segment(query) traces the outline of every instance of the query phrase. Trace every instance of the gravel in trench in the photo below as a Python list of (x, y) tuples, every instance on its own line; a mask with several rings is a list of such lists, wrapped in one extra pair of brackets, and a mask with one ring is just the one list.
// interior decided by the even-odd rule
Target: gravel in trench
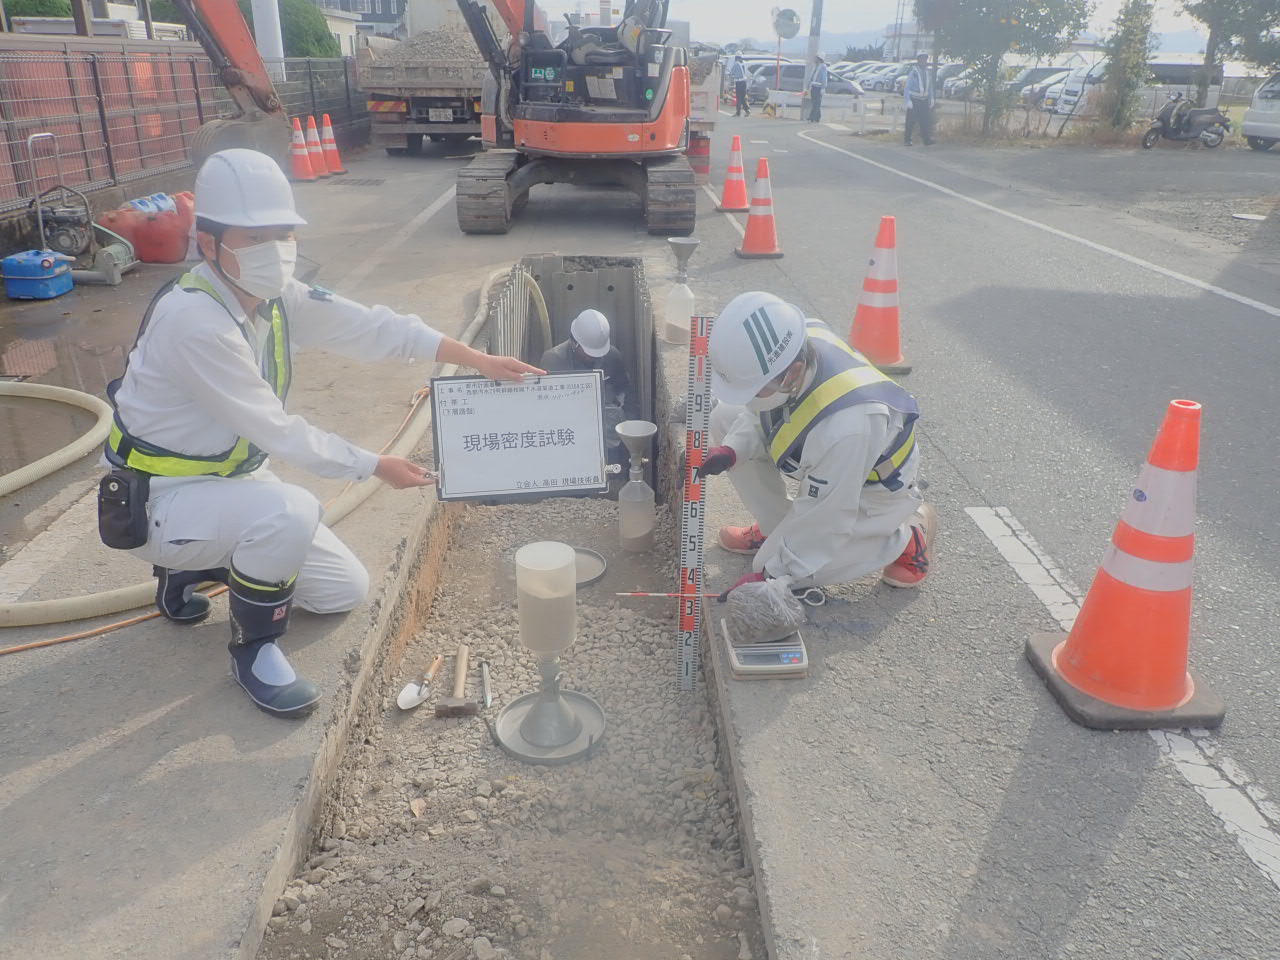
[[(674, 527), (664, 515), (653, 552), (639, 557), (618, 557), (615, 504), (603, 500), (557, 499), (532, 506), (472, 507), (458, 523), (430, 620), (405, 654), (400, 675), (386, 683), (381, 717), (350, 750), (326, 813), (319, 847), (276, 905), (259, 959), (348, 958), (355, 960), (490, 960), (505, 956), (543, 960), (739, 960), (764, 957), (752, 879), (740, 852), (733, 800), (720, 765), (715, 726), (702, 690), (680, 695), (674, 685), (675, 610), (666, 600), (616, 602), (615, 590), (666, 590), (674, 579)], [(494, 704), (490, 714), (537, 685), (536, 661), (519, 645), (514, 596), (514, 549), (542, 538), (598, 549), (610, 559), (610, 572), (602, 583), (579, 591), (577, 641), (562, 657), (565, 687), (590, 693), (608, 714), (608, 732), (593, 757), (562, 767), (534, 767), (512, 760), (491, 743), (483, 719), (435, 719), (432, 699), (409, 715), (398, 712), (393, 699), (406, 680), (438, 651), (450, 655), (461, 640), (493, 664)], [(437, 692), (451, 682), (451, 660), (437, 677)], [(479, 695), (479, 668), (474, 669), (468, 693)]]

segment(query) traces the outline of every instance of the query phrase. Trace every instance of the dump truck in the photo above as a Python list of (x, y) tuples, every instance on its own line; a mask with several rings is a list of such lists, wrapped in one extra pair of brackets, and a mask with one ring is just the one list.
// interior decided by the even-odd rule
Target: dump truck
[(436, 142), (459, 142), (481, 134), (480, 94), (489, 69), (461, 18), (454, 0), (411, 0), (406, 11), (406, 25), (412, 35), (402, 42), (378, 37), (363, 37), (355, 59), (358, 85), (365, 92), (371, 120), (371, 144), (384, 147), (390, 155), (420, 153), (424, 136)]

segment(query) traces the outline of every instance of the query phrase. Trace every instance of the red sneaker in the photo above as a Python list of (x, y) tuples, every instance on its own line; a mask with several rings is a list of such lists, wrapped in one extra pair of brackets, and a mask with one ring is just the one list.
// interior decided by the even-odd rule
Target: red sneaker
[(754, 555), (765, 542), (765, 536), (761, 531), (758, 524), (754, 523), (746, 527), (736, 527), (730, 526), (722, 527), (719, 532), (719, 544), (726, 551), (739, 554)]
[(938, 519), (935, 508), (929, 504), (922, 504), (910, 520), (911, 535), (903, 554), (893, 563), (882, 570), (882, 580), (888, 585), (898, 588), (916, 588), (929, 576), (931, 564), (931, 547), (937, 531)]

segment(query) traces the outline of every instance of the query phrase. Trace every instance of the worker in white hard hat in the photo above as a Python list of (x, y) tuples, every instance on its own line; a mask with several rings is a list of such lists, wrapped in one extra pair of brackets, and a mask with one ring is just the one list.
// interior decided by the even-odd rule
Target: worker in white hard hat
[[(719, 401), (711, 416), (712, 443), (700, 472), (707, 476), (726, 472), (754, 521), (749, 526), (721, 528), (718, 543), (727, 551), (754, 556), (752, 571), (734, 584), (787, 577), (796, 591), (855, 580), (877, 570), (891, 587), (916, 587), (928, 576), (937, 521), (933, 507), (924, 503), (915, 485), (919, 459), (914, 430), (919, 411), (914, 398), (847, 345), (823, 322), (807, 318), (800, 308), (762, 291), (734, 297), (715, 321), (708, 346), (713, 391)], [(797, 482), (794, 497), (788, 491), (787, 478)]]
[(622, 354), (612, 343), (609, 319), (596, 309), (585, 309), (571, 322), (569, 338), (544, 352), (540, 363), (549, 372), (567, 372), (598, 369), (602, 372), (606, 443), (609, 448), (610, 462), (619, 462), (618, 458), (624, 455), (621, 442), (617, 437), (615, 429), (619, 422), (638, 418), (638, 409)]
[(438, 361), (466, 366), (496, 380), (543, 372), (513, 358), (488, 356), (443, 335), (412, 315), (361, 305), (295, 279), (296, 229), (307, 222), (296, 211), (291, 185), (273, 159), (249, 149), (230, 149), (215, 154), (202, 165), (195, 184), (196, 239), (203, 262), (161, 289), (146, 311), (123, 375), (108, 388), (115, 416), (104, 454), (112, 471), (101, 485), (100, 526), (104, 541), (154, 564), (159, 610), (174, 623), (195, 624), (209, 616), (210, 601), (194, 589), (207, 580), (229, 585), (232, 674), (256, 705), (277, 716), (300, 716), (319, 700), (319, 690), (294, 670), (276, 642), (286, 633), (293, 605), (320, 614), (348, 612), (363, 601), (369, 584), (366, 570), (349, 548), (321, 522), (322, 506), (308, 490), (279, 481), (266, 465), (275, 456), (318, 476), (359, 482), (374, 476), (396, 489), (430, 485), (434, 476), (406, 458), (372, 453), (285, 411), (295, 349), (316, 347), (364, 360)]

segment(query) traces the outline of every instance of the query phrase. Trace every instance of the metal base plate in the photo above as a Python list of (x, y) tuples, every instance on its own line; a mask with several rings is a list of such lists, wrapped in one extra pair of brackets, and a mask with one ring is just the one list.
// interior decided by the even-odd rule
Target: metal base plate
[(493, 724), (493, 738), (506, 753), (515, 758), (531, 764), (548, 765), (561, 765), (590, 754), (602, 740), (607, 726), (607, 718), (601, 707), (590, 697), (576, 691), (562, 691), (561, 695), (580, 720), (582, 727), (577, 738), (564, 746), (545, 748), (530, 743), (521, 735), (520, 726), (542, 694), (536, 691), (519, 698), (501, 710)]

